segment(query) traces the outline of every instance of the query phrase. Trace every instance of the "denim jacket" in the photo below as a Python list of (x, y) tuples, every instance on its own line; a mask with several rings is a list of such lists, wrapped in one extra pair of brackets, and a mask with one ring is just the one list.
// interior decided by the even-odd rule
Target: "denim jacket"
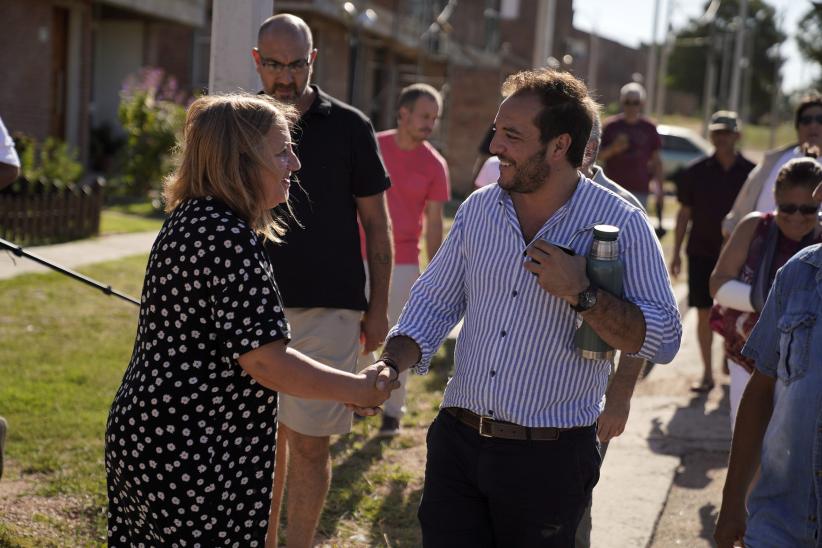
[(822, 520), (822, 243), (806, 248), (797, 253), (778, 273), (760, 318), (742, 353), (753, 359), (760, 372), (776, 378), (773, 412), (764, 437), (761, 458), (761, 475), (748, 499), (748, 522), (744, 545), (757, 547), (786, 546), (822, 548), (819, 525)]

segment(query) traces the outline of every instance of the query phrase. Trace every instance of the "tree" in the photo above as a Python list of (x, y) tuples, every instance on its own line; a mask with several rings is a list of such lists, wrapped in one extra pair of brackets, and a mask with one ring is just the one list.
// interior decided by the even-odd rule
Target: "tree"
[[(735, 31), (739, 10), (739, 0), (722, 0), (713, 22), (709, 23), (697, 18), (692, 19), (684, 29), (677, 34), (669, 62), (668, 75), (666, 83), (671, 89), (691, 93), (702, 99), (707, 69), (708, 49), (713, 30), (716, 70), (716, 88), (712, 91), (717, 99), (716, 108), (728, 108), (727, 100), (733, 56)], [(750, 72), (750, 115), (754, 121), (769, 112), (775, 72), (775, 64), (783, 62), (775, 53), (774, 45), (784, 41), (786, 37), (775, 25), (775, 9), (761, 0), (749, 0), (745, 39), (747, 52), (749, 40), (753, 40), (753, 53), (749, 62)], [(723, 54), (728, 58), (724, 66), (725, 75), (723, 76)], [(743, 75), (743, 80), (749, 75)]]
[[(814, 2), (812, 7), (800, 20), (796, 37), (800, 52), (810, 61), (822, 66), (822, 3), (818, 2)], [(822, 75), (816, 85), (822, 87)]]

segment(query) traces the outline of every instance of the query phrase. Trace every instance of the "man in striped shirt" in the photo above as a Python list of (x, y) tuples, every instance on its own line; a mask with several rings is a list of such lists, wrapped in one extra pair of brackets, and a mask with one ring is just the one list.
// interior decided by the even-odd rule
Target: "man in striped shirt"
[[(465, 321), (456, 345), (454, 374), (445, 391), (442, 409), (429, 430), (425, 484), (419, 512), (424, 546), (573, 546), (574, 532), (598, 477), (600, 460), (596, 443), (596, 419), (600, 415), (610, 367), (609, 361), (584, 359), (574, 349), (573, 334), (581, 317), (613, 348), (662, 364), (672, 360), (680, 345), (681, 323), (659, 244), (642, 210), (578, 173), (596, 109), (583, 83), (566, 73), (538, 70), (514, 74), (503, 84), (504, 99), (497, 115), (492, 150), (501, 160), (500, 181), (473, 193), (459, 209), (448, 237), (414, 287), (397, 325), (391, 331), (380, 361), (392, 369), (425, 372), (435, 351), (461, 317)], [(625, 271), (623, 297), (591, 286), (585, 268), (594, 226), (605, 223), (620, 227), (619, 248)], [(557, 245), (572, 249), (576, 255), (565, 254)]]

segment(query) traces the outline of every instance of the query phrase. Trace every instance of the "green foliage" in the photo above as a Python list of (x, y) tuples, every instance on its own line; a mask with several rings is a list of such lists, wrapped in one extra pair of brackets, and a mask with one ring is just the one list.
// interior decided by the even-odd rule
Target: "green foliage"
[(118, 116), (127, 136), (121, 159), (121, 175), (113, 180), (113, 187), (115, 191), (132, 196), (145, 197), (151, 189), (159, 189), (163, 179), (172, 169), (171, 155), (177, 138), (181, 133), (185, 118), (185, 109), (180, 94), (176, 92), (176, 84), (173, 79), (164, 75), (160, 69), (144, 69), (139, 75), (128, 80), (121, 94)]
[[(721, 85), (724, 79), (729, 89), (730, 73), (723, 79), (721, 75), (723, 53), (733, 56), (736, 22), (739, 11), (739, 0), (722, 0), (713, 23), (707, 23), (695, 18), (678, 34), (668, 65), (668, 83), (672, 89), (687, 92), (702, 98), (707, 71), (708, 47), (713, 28), (716, 70), (716, 83), (715, 96), (721, 98), (716, 108), (728, 108), (727, 101), (722, 101), (723, 95)], [(750, 114), (754, 121), (770, 110), (771, 94), (774, 84), (775, 64), (782, 62), (774, 53), (773, 46), (784, 41), (786, 37), (775, 25), (775, 9), (763, 0), (750, 0), (748, 4), (745, 41), (753, 40), (753, 54), (749, 64), (751, 68)], [(732, 71), (732, 57), (726, 65), (728, 71)]]
[[(34, 138), (19, 134), (15, 139), (15, 146), (21, 161), (21, 177), (30, 183), (39, 183), (47, 188), (62, 189), (78, 181), (83, 174), (83, 166), (77, 159), (77, 153), (64, 142), (54, 137), (49, 137), (39, 145)], [(19, 180), (12, 185), (13, 191), (21, 191), (24, 187), (24, 182)]]
[[(799, 21), (798, 30), (796, 34), (797, 44), (801, 53), (809, 60), (822, 67), (822, 5), (816, 3), (810, 9)], [(822, 87), (822, 76), (817, 82), (817, 86)]]

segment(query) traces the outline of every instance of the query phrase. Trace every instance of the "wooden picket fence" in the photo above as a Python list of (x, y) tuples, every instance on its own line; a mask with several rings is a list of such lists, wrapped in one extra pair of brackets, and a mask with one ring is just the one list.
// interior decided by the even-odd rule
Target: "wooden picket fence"
[(103, 204), (103, 186), (99, 180), (86, 183), (71, 185), (63, 189), (45, 188), (41, 185), (28, 185), (20, 192), (0, 192), (0, 237), (21, 245), (38, 245), (61, 242), (89, 237), (99, 233), (101, 208)]

